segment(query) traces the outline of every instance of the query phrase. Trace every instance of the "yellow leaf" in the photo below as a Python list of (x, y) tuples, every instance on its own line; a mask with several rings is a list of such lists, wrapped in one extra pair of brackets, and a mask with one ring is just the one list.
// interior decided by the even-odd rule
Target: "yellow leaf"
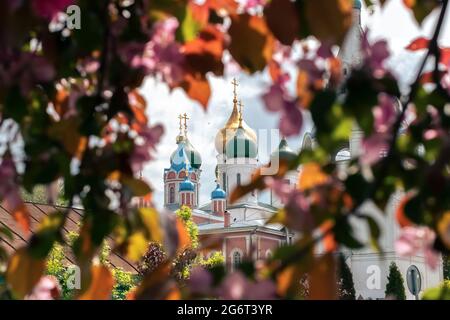
[(142, 232), (135, 232), (135, 233), (131, 235), (128, 239), (127, 257), (131, 260), (136, 262), (140, 260), (145, 253), (147, 249), (148, 245), (148, 241)]
[(78, 297), (79, 300), (106, 300), (111, 298), (111, 293), (114, 286), (114, 279), (110, 271), (106, 266), (102, 265), (96, 265), (91, 268), (91, 282), (89, 287), (83, 294)]
[(442, 241), (449, 250), (450, 248), (450, 211), (446, 211), (443, 215), (439, 220), (437, 227), (437, 230), (440, 237)]
[(139, 197), (144, 196), (148, 194), (152, 191), (148, 184), (143, 181), (143, 180), (134, 178), (129, 176), (121, 176), (121, 183), (127, 186), (133, 193), (133, 195)]
[(76, 117), (69, 117), (71, 118), (64, 119), (51, 125), (48, 130), (48, 135), (52, 138), (61, 142), (64, 147), (68, 153), (77, 158), (80, 159), (87, 145), (87, 137), (82, 136), (78, 133), (80, 120)]
[(150, 235), (150, 240), (154, 242), (157, 242), (162, 243), (163, 237), (161, 230), (160, 222), (158, 213), (155, 209), (151, 208), (140, 208), (139, 211), (140, 216), (142, 220)]
[(22, 247), (11, 257), (8, 266), (6, 273), (6, 280), (16, 298), (22, 299), (29, 293), (39, 281), (45, 269), (46, 264), (44, 259), (36, 259), (30, 256), (26, 247)]

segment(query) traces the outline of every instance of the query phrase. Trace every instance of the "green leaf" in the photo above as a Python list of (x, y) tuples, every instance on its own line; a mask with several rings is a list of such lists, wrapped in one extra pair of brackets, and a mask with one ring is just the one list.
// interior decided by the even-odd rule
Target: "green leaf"
[(334, 232), (335, 240), (339, 243), (351, 249), (359, 249), (363, 247), (364, 245), (356, 239), (353, 235), (353, 230), (350, 224), (348, 222), (346, 217), (344, 220), (337, 220), (335, 225)]
[(196, 38), (201, 28), (201, 24), (194, 19), (191, 7), (186, 5), (183, 15), (180, 19), (181, 23), (179, 28), (177, 30), (176, 36), (179, 41), (184, 43), (192, 40)]

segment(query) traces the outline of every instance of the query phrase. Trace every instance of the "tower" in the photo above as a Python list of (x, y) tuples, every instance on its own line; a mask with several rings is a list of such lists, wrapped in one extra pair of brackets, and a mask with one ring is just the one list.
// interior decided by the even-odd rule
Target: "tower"
[(189, 175), (189, 171), (186, 167), (185, 173), (185, 177), (183, 181), (179, 184), (179, 188), (180, 206), (184, 205), (193, 208), (196, 204), (195, 197), (194, 199), (195, 184), (190, 180)]
[(211, 200), (212, 204), (211, 205), (211, 209), (213, 214), (219, 216), (224, 216), (224, 214), (226, 210), (226, 199), (227, 195), (225, 191), (221, 188), (219, 184), (217, 182), (216, 188), (212, 191), (211, 196)]
[[(199, 203), (199, 193), (201, 168), (201, 156), (189, 141), (187, 134), (187, 121), (189, 118), (185, 114), (178, 117), (180, 123), (179, 127), (180, 131), (176, 139), (177, 148), (172, 154), (170, 158), (170, 167), (164, 170), (164, 206), (170, 209), (176, 209), (187, 202), (191, 208), (196, 208)], [(191, 183), (193, 187), (193, 190), (186, 189)]]
[[(238, 84), (235, 78), (232, 83), (234, 87), (233, 94), (233, 110), (227, 123), (216, 135), (216, 150), (218, 151), (217, 162), (217, 178), (222, 189), (229, 195), (236, 186), (250, 182), (253, 172), (258, 168), (257, 149), (257, 140), (255, 131), (250, 128), (244, 121), (242, 109), (244, 106), (242, 102), (238, 102), (236, 89)], [(257, 203), (257, 193), (255, 191), (238, 200), (237, 204), (242, 203)]]
[[(297, 155), (288, 145), (286, 138), (282, 136), (282, 138), (277, 149), (273, 151), (270, 157), (271, 161), (276, 157), (280, 160), (284, 160), (289, 163), (295, 159)], [(295, 170), (291, 170), (287, 172), (283, 178), (283, 182), (290, 188), (296, 188), (299, 172), (298, 168)], [(270, 204), (275, 207), (280, 207), (285, 204), (275, 195), (274, 190), (270, 190)]]
[[(363, 55), (361, 50), (363, 33), (361, 25), (361, 9), (362, 5), (360, 0), (355, 0), (353, 4), (353, 12), (352, 25), (345, 39), (339, 52), (339, 57), (342, 62), (342, 72), (344, 79), (348, 78), (352, 69), (360, 66), (363, 61)], [(362, 130), (355, 124), (352, 129), (351, 136), (348, 147), (338, 152), (339, 157), (338, 162), (345, 161), (342, 156), (345, 155), (350, 155), (350, 157), (357, 157), (361, 149), (361, 143), (363, 136)], [(345, 159), (349, 160), (350, 158)]]

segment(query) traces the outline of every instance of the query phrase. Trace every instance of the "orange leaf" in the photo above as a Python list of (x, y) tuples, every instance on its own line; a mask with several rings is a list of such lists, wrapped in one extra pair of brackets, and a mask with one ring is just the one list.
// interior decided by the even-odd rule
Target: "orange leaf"
[(276, 61), (272, 59), (269, 62), (268, 67), (269, 73), (273, 82), (276, 82), (282, 74), (281, 68), (280, 64)]
[(232, 56), (241, 66), (245, 70), (251, 73), (263, 70), (272, 57), (274, 49), (275, 40), (264, 19), (258, 16), (254, 16), (247, 14), (243, 14), (241, 15), (235, 15), (231, 16), (232, 22), (229, 30), (229, 34), (231, 37), (231, 43), (229, 49)]
[(182, 83), (182, 86), (189, 98), (190, 98), (199, 102), (206, 111), (208, 103), (211, 93), (211, 89), (208, 81), (205, 76), (198, 73), (196, 74), (187, 73)]
[(25, 235), (28, 235), (30, 231), (30, 215), (24, 203), (21, 203), (19, 206), (12, 211), (12, 215), (17, 223), (18, 223)]
[(143, 124), (147, 124), (148, 122), (147, 116), (146, 116), (145, 112), (146, 106), (146, 102), (143, 96), (138, 93), (137, 90), (133, 90), (132, 92), (128, 93), (128, 100), (130, 108), (132, 111), (137, 122)]
[(222, 57), (225, 45), (224, 35), (216, 26), (209, 25), (200, 32), (198, 37), (184, 45), (183, 50), (186, 59), (187, 69), (194, 73), (200, 72), (203, 76), (208, 72), (212, 72), (218, 76), (222, 76), (224, 67), (222, 60)]
[(403, 229), (403, 227), (412, 226), (413, 224), (411, 220), (407, 217), (404, 210), (406, 205), (413, 195), (409, 194), (404, 196), (398, 205), (398, 206), (396, 210), (396, 218), (398, 223)]
[(31, 292), (34, 287), (39, 281), (46, 267), (46, 263), (44, 259), (36, 259), (30, 256), (25, 246), (16, 251), (9, 261), (6, 273), (6, 280), (12, 291), (15, 296), (20, 299), (24, 298), (27, 294)]
[(80, 300), (107, 300), (111, 298), (111, 293), (114, 286), (114, 279), (110, 271), (106, 266), (102, 265), (98, 265), (91, 268), (91, 282), (89, 288), (82, 294), (77, 298)]
[(446, 211), (439, 220), (437, 226), (437, 230), (440, 238), (447, 248), (448, 249), (450, 249), (450, 211)]
[(196, 22), (197, 22), (202, 26), (206, 26), (208, 22), (209, 18), (209, 8), (207, 5), (203, 4), (201, 5), (196, 3), (192, 1), (191, 0), (188, 4), (188, 5), (192, 14), (192, 16)]
[(191, 240), (187, 229), (185, 225), (180, 218), (176, 218), (176, 229), (178, 233), (178, 252), (183, 251), (181, 250), (185, 249), (191, 245)]
[(298, 189), (304, 191), (313, 188), (319, 185), (325, 184), (329, 178), (321, 169), (320, 165), (313, 163), (308, 163), (303, 165), (300, 171), (298, 182)]
[(290, 0), (272, 0), (266, 7), (264, 13), (267, 23), (269, 27), (277, 39), (283, 44), (287, 45), (291, 45), (298, 35), (300, 30), (300, 25), (299, 18), (295, 4)]
[[(336, 251), (338, 245), (332, 233), (327, 233), (324, 237), (322, 241), (324, 252), (329, 253)], [(334, 221), (328, 220), (327, 219), (320, 227), (319, 225), (319, 229), (322, 233), (326, 233), (329, 230), (335, 225)]]
[(134, 292), (130, 298), (133, 298), (137, 300), (151, 299), (164, 300), (162, 299), (169, 300), (179, 299), (180, 295), (179, 290), (170, 275), (171, 269), (171, 261), (166, 261), (155, 270), (147, 274), (144, 278), (139, 286)]
[(297, 78), (297, 94), (299, 98), (302, 107), (307, 108), (308, 108), (312, 100), (313, 96), (313, 95), (310, 89), (310, 86), (308, 73), (302, 70), (299, 70)]
[(310, 272), (310, 293), (309, 300), (335, 300), (337, 297), (337, 287), (336, 272), (335, 259), (333, 255), (328, 253), (320, 257), (317, 257), (315, 263)]
[(413, 51), (415, 51), (428, 48), (429, 42), (429, 40), (423, 37), (419, 37), (412, 41), (406, 48), (406, 50)]
[(238, 8), (238, 2), (235, 0), (207, 0), (206, 2), (209, 7), (214, 10), (219, 12), (223, 10), (224, 11), (225, 11), (229, 14), (235, 14)]

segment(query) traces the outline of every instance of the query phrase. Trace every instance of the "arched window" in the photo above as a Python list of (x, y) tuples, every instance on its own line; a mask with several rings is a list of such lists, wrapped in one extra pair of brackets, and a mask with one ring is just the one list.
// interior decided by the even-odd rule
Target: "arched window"
[(233, 254), (233, 267), (235, 268), (241, 264), (241, 253), (239, 251), (235, 251)]
[(170, 187), (169, 190), (169, 203), (171, 204), (175, 202), (175, 192), (174, 187)]
[(241, 184), (241, 174), (239, 173), (237, 173), (237, 186), (240, 186)]

